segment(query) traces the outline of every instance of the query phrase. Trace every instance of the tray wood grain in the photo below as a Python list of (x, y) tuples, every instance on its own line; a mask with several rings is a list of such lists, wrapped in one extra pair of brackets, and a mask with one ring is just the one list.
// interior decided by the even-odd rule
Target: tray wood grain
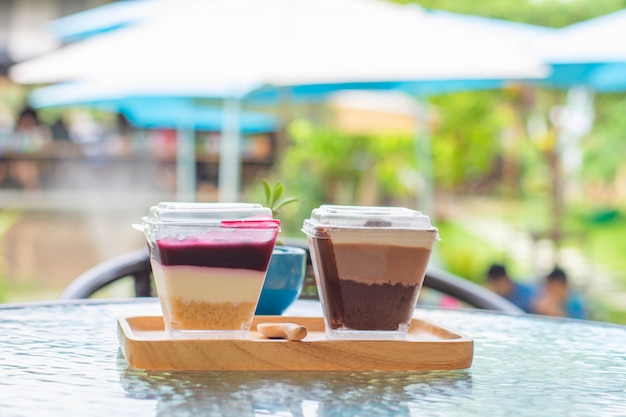
[(118, 338), (124, 356), (130, 367), (153, 370), (441, 370), (470, 368), (473, 357), (473, 340), (455, 332), (426, 321), (412, 319), (407, 340), (329, 340), (325, 338), (323, 318), (314, 317), (256, 316), (251, 328), (256, 330), (256, 324), (264, 322), (290, 322), (305, 326), (309, 332), (301, 342), (278, 339), (267, 339), (255, 330), (251, 331), (247, 340), (231, 340), (171, 339), (165, 332), (163, 320), (161, 316), (138, 316), (118, 319)]

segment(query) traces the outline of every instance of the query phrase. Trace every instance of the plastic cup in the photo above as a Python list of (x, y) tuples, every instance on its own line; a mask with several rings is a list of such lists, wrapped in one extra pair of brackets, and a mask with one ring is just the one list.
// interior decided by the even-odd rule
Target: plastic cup
[(272, 218), (270, 209), (257, 204), (185, 203), (160, 203), (152, 208), (140, 227), (144, 231), (150, 252), (150, 257), (158, 295), (162, 308), (166, 331), (174, 338), (242, 339), (247, 337), (264, 281), (270, 259), (279, 230), (279, 221)]
[(434, 242), (438, 239), (438, 230), (432, 226), (429, 218), (417, 211), (399, 207), (376, 207), (323, 205), (313, 211), (310, 218), (304, 221), (303, 232), (307, 235), (319, 294), (323, 310), (327, 339), (367, 339), (398, 340), (405, 339), (422, 284)]

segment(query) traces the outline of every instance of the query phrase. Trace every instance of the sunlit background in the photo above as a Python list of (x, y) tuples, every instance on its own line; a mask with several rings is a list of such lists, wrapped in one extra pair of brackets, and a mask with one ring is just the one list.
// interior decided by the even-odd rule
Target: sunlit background
[(573, 290), (584, 298), (591, 319), (626, 324), (626, 166), (623, 161), (626, 144), (626, 0), (502, 0), (483, 2), (460, 0), (416, 1), (332, 0), (130, 0), (113, 2), (92, 0), (2, 0), (0, 10), (0, 303), (56, 299), (73, 278), (96, 264), (144, 245), (143, 236), (130, 227), (156, 202), (175, 200), (261, 202), (263, 178), (283, 182), (287, 195), (299, 198), (281, 212), (283, 235), (302, 238), (301, 223), (320, 204), (398, 205), (419, 209), (430, 216), (442, 235), (431, 262), (469, 280), (483, 284), (489, 264), (504, 263), (515, 280), (537, 286), (555, 265), (565, 269)]

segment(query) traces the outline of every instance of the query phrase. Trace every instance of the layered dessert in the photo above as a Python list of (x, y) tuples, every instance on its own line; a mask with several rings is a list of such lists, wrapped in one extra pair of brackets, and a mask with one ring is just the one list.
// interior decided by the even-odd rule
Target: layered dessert
[(233, 233), (213, 232), (198, 238), (190, 237), (180, 240), (173, 236), (155, 241), (157, 255), (151, 259), (156, 283), (165, 317), (169, 322), (169, 328), (173, 330), (247, 330), (255, 311), (274, 244), (273, 239), (263, 241), (241, 239), (225, 240)]
[[(305, 224), (304, 230), (308, 236), (318, 289), (323, 306), (328, 336), (341, 337), (342, 331), (355, 337), (358, 331), (378, 333), (375, 337), (385, 338), (386, 333), (391, 339), (406, 333), (412, 317), (414, 308), (422, 285), (434, 241), (438, 238), (437, 229), (431, 226), (427, 217), (410, 210), (401, 211), (391, 208), (365, 208), (322, 206)], [(373, 221), (370, 217), (378, 217)]]
[(394, 233), (379, 234), (373, 243), (363, 242), (363, 233), (342, 231), (337, 233), (329, 233), (329, 238), (315, 238), (312, 243), (321, 267), (319, 274), (319, 282), (324, 298), (330, 327), (334, 329), (343, 328), (358, 330), (398, 330), (409, 323), (423, 280), (430, 255), (433, 238), (432, 232), (423, 231), (424, 236), (421, 240), (414, 232), (398, 231)]
[(166, 330), (170, 336), (178, 338), (196, 338), (221, 339), (246, 337), (258, 302), (273, 249), (280, 227), (280, 222), (272, 217), (272, 210), (259, 204), (231, 203), (162, 202), (150, 208), (148, 215), (142, 218), (142, 223), (132, 226), (144, 232), (150, 252), (150, 258)]

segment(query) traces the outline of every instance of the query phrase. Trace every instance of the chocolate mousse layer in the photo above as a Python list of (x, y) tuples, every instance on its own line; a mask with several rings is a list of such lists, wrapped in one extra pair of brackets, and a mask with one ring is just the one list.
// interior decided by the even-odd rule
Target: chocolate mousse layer
[(317, 258), (319, 281), (318, 286), (322, 293), (329, 325), (333, 329), (344, 328), (356, 330), (396, 331), (402, 325), (410, 322), (430, 254), (430, 249), (419, 247), (396, 246), (391, 244), (361, 243), (348, 243), (334, 244), (332, 239), (313, 238), (312, 242)]
[(379, 284), (368, 285), (349, 280), (340, 280), (341, 300), (343, 307), (343, 326), (350, 329), (359, 330), (372, 330), (393, 331), (398, 330), (401, 324), (406, 324), (410, 321), (415, 303), (419, 287), (418, 285), (408, 286), (399, 284), (393, 285), (387, 284), (377, 285)]

